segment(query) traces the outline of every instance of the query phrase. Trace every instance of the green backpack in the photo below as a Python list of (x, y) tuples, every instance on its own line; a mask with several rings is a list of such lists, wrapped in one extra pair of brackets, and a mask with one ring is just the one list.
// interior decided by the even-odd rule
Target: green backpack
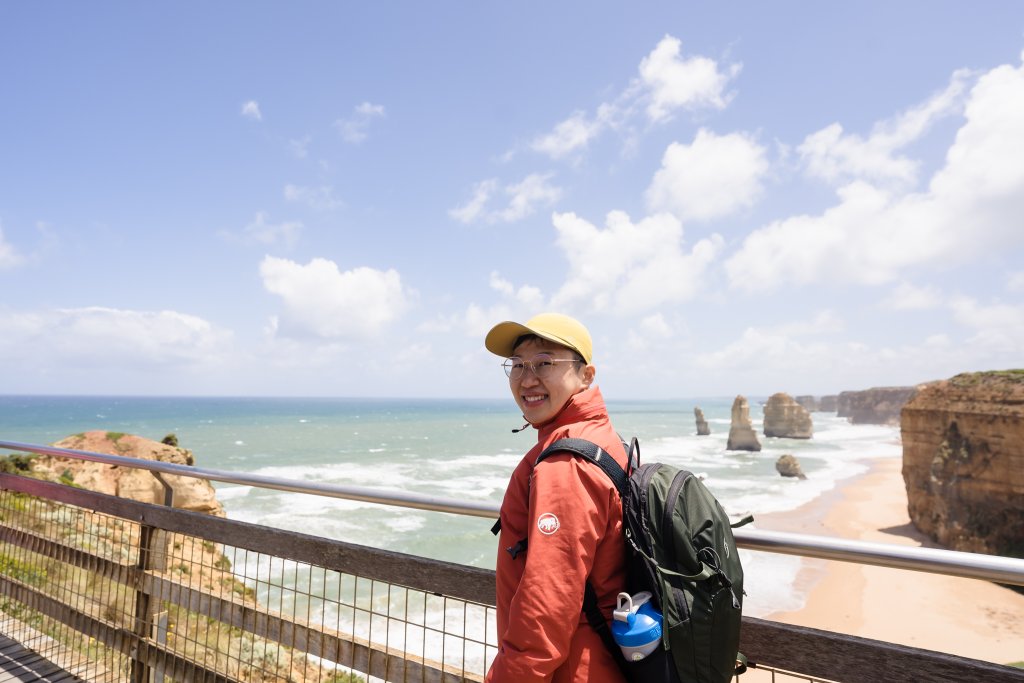
[(692, 472), (661, 463), (639, 464), (639, 446), (635, 437), (628, 449), (630, 466), (628, 475), (608, 453), (588, 440), (571, 438), (556, 440), (538, 456), (537, 463), (556, 452), (569, 452), (595, 463), (608, 475), (618, 490), (623, 504), (623, 524), (626, 542), (628, 593), (650, 591), (663, 617), (662, 647), (638, 662), (627, 661), (614, 641), (605, 616), (600, 613), (593, 588), (587, 583), (583, 608), (589, 623), (600, 635), (629, 680), (638, 683), (726, 683), (745, 670), (745, 658), (738, 652), (743, 598), (743, 571), (732, 528), (753, 521), (749, 516), (733, 525), (715, 497)]

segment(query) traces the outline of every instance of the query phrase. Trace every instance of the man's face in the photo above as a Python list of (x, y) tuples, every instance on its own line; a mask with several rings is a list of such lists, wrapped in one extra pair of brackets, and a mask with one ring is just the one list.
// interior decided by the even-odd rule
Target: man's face
[[(527, 364), (518, 378), (510, 380), (510, 387), (515, 400), (526, 420), (536, 426), (553, 419), (573, 395), (589, 387), (594, 378), (594, 366), (581, 363), (557, 362), (548, 368), (543, 377), (538, 377)], [(518, 345), (512, 353), (526, 361), (531, 361), (539, 354), (546, 354), (556, 360), (577, 359), (576, 355), (566, 347), (537, 338), (530, 338)]]

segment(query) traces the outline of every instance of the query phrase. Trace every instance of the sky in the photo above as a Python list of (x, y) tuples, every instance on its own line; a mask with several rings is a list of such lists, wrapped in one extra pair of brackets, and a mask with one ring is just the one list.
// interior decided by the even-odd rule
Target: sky
[(708, 2), (307, 2), (45, 3), (16, 0), (0, 4), (0, 394), (424, 397), (506, 397), (508, 389), (498, 358), (483, 350), (483, 337), (493, 324), (555, 310), (580, 318), (592, 332), (599, 385), (607, 399), (800, 395), (922, 383), (966, 372), (1024, 366), (1024, 4), (1014, 1)]

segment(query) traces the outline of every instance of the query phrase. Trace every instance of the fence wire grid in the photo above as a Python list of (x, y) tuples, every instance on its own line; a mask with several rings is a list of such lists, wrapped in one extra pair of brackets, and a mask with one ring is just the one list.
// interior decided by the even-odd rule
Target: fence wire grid
[[(75, 675), (89, 681), (180, 680), (281, 681), (331, 683), (385, 680), (392, 681), (481, 680), (496, 649), (493, 607), (452, 598), (187, 535), (156, 530), (125, 519), (11, 491), (1, 491), (0, 508), (3, 536), (0, 546), (0, 571), (12, 586), (0, 598), (0, 631)], [(155, 652), (168, 655), (144, 677), (125, 642), (129, 633)]]

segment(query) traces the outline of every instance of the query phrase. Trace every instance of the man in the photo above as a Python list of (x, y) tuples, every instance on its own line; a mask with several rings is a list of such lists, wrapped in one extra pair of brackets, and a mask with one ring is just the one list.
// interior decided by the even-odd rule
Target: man
[(548, 312), (532, 318), (524, 324), (507, 321), (492, 327), (485, 340), (486, 349), (506, 359), (504, 365), (513, 396), (525, 419), (537, 432), (537, 441), (514, 470), (502, 503), (496, 577), (498, 652), (486, 676), (489, 683), (569, 682), (620, 683), (624, 681), (615, 661), (581, 611), (586, 582), (594, 587), (601, 612), (609, 618), (625, 582), (624, 547), (621, 504), (617, 490), (600, 468), (568, 453), (555, 453), (534, 466), (538, 455), (558, 438), (585, 438), (604, 448), (625, 469), (627, 455), (609, 419), (601, 393), (594, 383), (596, 369), (592, 362), (592, 340), (586, 328), (574, 318)]

